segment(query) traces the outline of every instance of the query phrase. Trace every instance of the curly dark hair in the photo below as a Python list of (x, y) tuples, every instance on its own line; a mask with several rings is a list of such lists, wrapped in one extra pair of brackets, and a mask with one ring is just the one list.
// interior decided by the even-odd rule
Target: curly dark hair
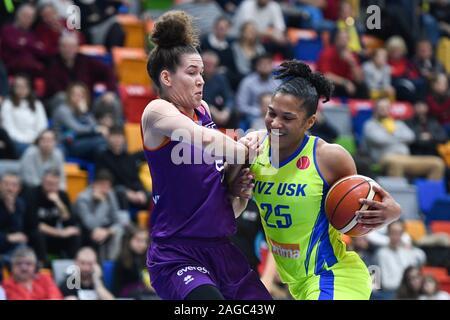
[(303, 101), (302, 107), (305, 108), (308, 117), (309, 117), (316, 113), (319, 99), (322, 95), (325, 99), (323, 102), (329, 101), (333, 90), (333, 84), (325, 78), (323, 74), (316, 72), (312, 72), (308, 65), (298, 60), (290, 60), (282, 63), (278, 69), (276, 79), (281, 79), (283, 82), (276, 90), (274, 94), (281, 93), (294, 95), (295, 96)]
[(156, 45), (150, 53), (147, 65), (147, 70), (150, 77), (156, 86), (161, 90), (161, 85), (159, 81), (159, 77), (162, 70), (166, 69), (173, 72), (179, 64), (181, 55), (186, 54), (198, 53), (199, 39), (198, 32), (194, 29), (191, 16), (182, 11), (169, 11), (161, 16), (156, 22), (151, 37), (151, 41)]

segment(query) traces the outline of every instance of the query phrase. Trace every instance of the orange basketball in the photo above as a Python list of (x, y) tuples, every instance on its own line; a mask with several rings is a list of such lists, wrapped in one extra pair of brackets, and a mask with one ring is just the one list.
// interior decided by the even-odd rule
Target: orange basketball
[(378, 184), (372, 179), (362, 175), (351, 175), (353, 176), (348, 176), (336, 182), (330, 189), (325, 200), (325, 211), (331, 225), (340, 232), (353, 237), (357, 237), (366, 234), (372, 230), (364, 228), (356, 221), (356, 211), (361, 210), (367, 210), (367, 205), (362, 205), (359, 203), (359, 199), (364, 198), (371, 200), (381, 201), (381, 196), (374, 191), (373, 186)]

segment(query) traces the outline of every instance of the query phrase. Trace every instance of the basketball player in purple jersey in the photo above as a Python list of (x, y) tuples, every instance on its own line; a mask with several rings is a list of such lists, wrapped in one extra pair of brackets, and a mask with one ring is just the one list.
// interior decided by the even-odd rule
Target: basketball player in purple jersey
[[(255, 272), (251, 270), (244, 256), (227, 238), (235, 232), (235, 217), (245, 208), (246, 198), (230, 197), (223, 181), (224, 169), (223, 161), (233, 161), (227, 156), (210, 164), (203, 160), (201, 164), (175, 163), (172, 155), (174, 148), (188, 147), (192, 154), (213, 147), (220, 154), (248, 153), (246, 147), (216, 130), (207, 105), (202, 99), (203, 79), (203, 63), (197, 50), (198, 40), (192, 27), (191, 18), (183, 12), (174, 11), (163, 14), (155, 24), (152, 39), (156, 46), (150, 54), (147, 68), (150, 76), (159, 91), (160, 98), (149, 103), (142, 116), (142, 130), (145, 153), (152, 176), (154, 208), (151, 218), (151, 234), (152, 242), (149, 248), (147, 264), (153, 286), (160, 297), (164, 299), (271, 299), (270, 295)], [(200, 136), (199, 142), (181, 141), (172, 134), (181, 128), (191, 137)]]

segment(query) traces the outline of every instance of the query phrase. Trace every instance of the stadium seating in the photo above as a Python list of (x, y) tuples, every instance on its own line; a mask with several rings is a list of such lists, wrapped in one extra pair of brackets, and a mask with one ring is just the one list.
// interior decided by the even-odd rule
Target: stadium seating
[(422, 266), (422, 271), (423, 275), (430, 275), (434, 277), (438, 282), (449, 279), (449, 276), (446, 268), (441, 267), (425, 266), (423, 268)]
[(449, 235), (450, 237), (450, 221), (441, 221), (437, 220), (431, 222), (430, 227), (433, 233), (445, 233)]
[(17, 174), (21, 173), (20, 172), (20, 162), (17, 160), (0, 160), (0, 175), (1, 177), (4, 173), (9, 172)]
[(344, 106), (330, 106), (326, 105), (322, 107), (321, 111), (326, 120), (338, 131), (339, 135), (343, 135), (350, 136), (352, 135), (352, 120), (350, 111), (348, 107)]
[(438, 44), (437, 49), (436, 56), (439, 61), (445, 68), (447, 73), (450, 73), (450, 39), (447, 37), (441, 37), (441, 38)]
[(422, 239), (427, 233), (425, 225), (422, 220), (408, 220), (406, 221), (405, 222), (405, 231), (409, 234), (413, 241), (417, 242), (418, 241)]
[(319, 37), (316, 31), (312, 30), (292, 28), (288, 28), (287, 32), (287, 36), (290, 42), (294, 48), (294, 55), (296, 59), (304, 61), (308, 61), (317, 62), (320, 52), (322, 49), (322, 42), (321, 37)]
[(147, 55), (144, 49), (140, 48), (126, 48), (114, 47), (112, 50), (112, 55), (116, 73), (121, 84), (147, 85), (148, 86), (151, 84), (150, 79), (147, 73)]
[(121, 14), (117, 16), (117, 21), (122, 27), (125, 33), (125, 42), (124, 46), (130, 48), (144, 48), (145, 40), (145, 26), (144, 22), (135, 16), (130, 14)]
[(114, 280), (115, 261), (109, 260), (104, 260), (102, 264), (102, 270), (104, 283), (106, 288), (111, 291), (113, 290)]
[(78, 164), (72, 163), (65, 163), (64, 168), (67, 180), (67, 192), (71, 203), (74, 203), (79, 193), (86, 189), (88, 185), (88, 173), (80, 168)]
[(146, 85), (125, 85), (123, 84), (119, 86), (119, 94), (123, 104), (123, 110), (124, 116), (127, 122), (136, 123), (140, 123), (142, 114), (145, 108), (150, 101), (156, 97), (150, 86)]
[(385, 188), (400, 205), (402, 209), (402, 218), (405, 220), (420, 220), (422, 219), (420, 214), (419, 209), (417, 198), (417, 191), (415, 185), (409, 185), (405, 187), (398, 187), (390, 188), (385, 185), (383, 185)]
[(426, 220), (426, 223), (429, 224), (433, 221), (437, 220), (444, 221), (450, 221), (450, 196), (446, 195), (446, 196), (442, 198), (438, 198), (433, 204), (432, 208), (429, 213), (425, 216)]
[(136, 123), (125, 123), (124, 128), (125, 135), (127, 144), (127, 149), (128, 153), (132, 154), (143, 150), (142, 140), (141, 135), (140, 124)]
[(149, 212), (146, 210), (142, 210), (137, 213), (137, 219), (138, 225), (140, 228), (147, 229), (149, 224)]
[(357, 149), (356, 142), (353, 136), (354, 135), (341, 135), (336, 138), (335, 143), (340, 145), (344, 148), (352, 155), (353, 155), (356, 153)]
[(432, 208), (434, 202), (439, 198), (445, 197), (446, 193), (445, 186), (445, 182), (442, 180), (437, 181), (424, 179), (418, 179), (414, 182), (417, 188), (419, 205), (420, 209), (424, 214), (428, 214)]
[(105, 63), (110, 66), (112, 66), (112, 59), (111, 54), (107, 51), (105, 46), (101, 45), (81, 45), (78, 52), (84, 55), (90, 56), (96, 59)]
[(58, 286), (62, 284), (62, 283), (66, 277), (68, 272), (68, 267), (74, 265), (74, 260), (70, 259), (57, 259), (52, 261), (51, 265), (53, 276), (53, 278)]

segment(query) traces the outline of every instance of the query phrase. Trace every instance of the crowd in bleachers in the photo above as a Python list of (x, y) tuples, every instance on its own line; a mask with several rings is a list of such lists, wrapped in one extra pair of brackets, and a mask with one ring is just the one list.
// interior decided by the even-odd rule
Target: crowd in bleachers
[[(450, 88), (450, 1), (440, 0), (154, 0), (114, 1), (41, 0), (37, 1), (13, 1), (12, 5), (0, 4), (0, 277), (0, 299), (57, 299), (61, 298), (100, 299), (125, 298), (156, 299), (145, 268), (145, 253), (149, 240), (147, 231), (151, 209), (151, 177), (142, 151), (139, 124), (143, 109), (157, 94), (147, 74), (147, 54), (153, 46), (147, 38), (157, 17), (169, 9), (183, 10), (194, 16), (201, 38), (200, 50), (204, 64), (204, 100), (209, 104), (213, 119), (220, 128), (263, 129), (266, 110), (278, 81), (273, 79), (273, 70), (282, 60), (295, 58), (304, 61), (330, 79), (335, 87), (332, 101), (319, 105), (318, 120), (310, 132), (330, 142), (339, 143), (352, 154), (360, 173), (377, 179), (403, 207), (402, 221), (360, 238), (344, 238), (348, 246), (359, 253), (368, 266), (379, 266), (381, 274), (374, 274), (374, 299), (416, 299), (449, 298), (450, 286)], [(265, 279), (264, 268), (268, 260), (256, 207), (252, 203), (238, 221), (238, 233), (234, 240), (244, 251), (275, 297), (284, 298), (290, 296), (277, 279)], [(373, 4), (381, 6), (381, 29), (366, 28), (367, 7)], [(73, 279), (63, 272), (74, 266), (80, 269), (81, 290), (68, 285)], [(80, 29), (73, 29), (68, 21), (73, 18), (70, 8), (74, 4), (80, 8)]]

